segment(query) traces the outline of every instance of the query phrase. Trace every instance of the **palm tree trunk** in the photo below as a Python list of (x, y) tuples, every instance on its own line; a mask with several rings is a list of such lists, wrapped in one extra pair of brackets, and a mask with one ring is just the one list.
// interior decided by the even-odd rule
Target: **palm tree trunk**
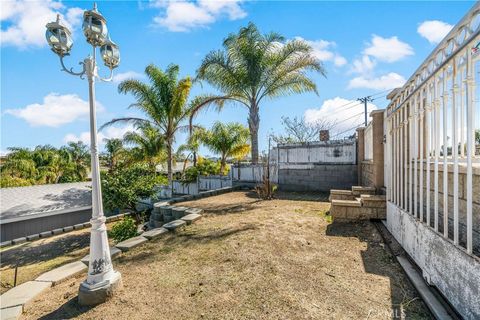
[(250, 109), (248, 121), (250, 133), (251, 143), (251, 158), (252, 163), (257, 164), (259, 159), (258, 138), (259, 122), (260, 122), (258, 106), (256, 102), (252, 102)]
[(172, 154), (172, 142), (170, 139), (167, 144), (167, 174), (169, 185), (172, 186), (173, 176), (172, 163), (173, 159)]
[(222, 155), (221, 160), (220, 175), (223, 175), (226, 165), (226, 156)]

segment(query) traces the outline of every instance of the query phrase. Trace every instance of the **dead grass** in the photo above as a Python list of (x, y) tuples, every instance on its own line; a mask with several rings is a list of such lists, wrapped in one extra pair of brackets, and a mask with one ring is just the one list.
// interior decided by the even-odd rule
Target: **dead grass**
[(207, 211), (204, 218), (174, 235), (170, 234), (160, 240), (148, 243), (125, 254), (115, 262), (115, 267), (122, 273), (124, 288), (108, 302), (93, 308), (78, 307), (76, 300), (78, 286), (84, 277), (73, 279), (48, 290), (24, 311), (24, 319), (201, 319), (391, 319), (402, 310), (408, 319), (431, 318), (407, 281), (399, 266), (384, 247), (381, 237), (371, 223), (330, 225), (324, 216), (329, 206), (324, 195), (279, 194), (279, 200), (259, 201), (252, 193), (236, 192), (184, 204), (203, 208)]

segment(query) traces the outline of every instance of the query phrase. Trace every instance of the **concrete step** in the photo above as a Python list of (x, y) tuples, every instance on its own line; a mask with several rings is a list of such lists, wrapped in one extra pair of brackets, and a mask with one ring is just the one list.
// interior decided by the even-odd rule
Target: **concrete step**
[(161, 227), (160, 228), (156, 228), (145, 232), (141, 235), (149, 240), (152, 240), (160, 237), (165, 234), (169, 232), (168, 229)]
[(198, 220), (202, 217), (202, 215), (194, 213), (191, 213), (181, 218), (181, 220), (185, 221), (188, 225), (193, 223), (194, 222)]
[(0, 320), (14, 320), (19, 319), (21, 315), (23, 310), (23, 306), (14, 306), (16, 307), (11, 307), (3, 309), (1, 309), (0, 314)]
[(138, 237), (134, 237), (121, 242), (117, 244), (115, 246), (123, 252), (124, 252), (128, 251), (148, 241), (148, 239), (142, 236), (136, 236)]
[(332, 200), (331, 203), (332, 206), (336, 206), (353, 207), (361, 207), (361, 202), (357, 200)]
[(182, 227), (186, 225), (186, 222), (182, 220), (175, 220), (163, 225), (163, 227), (171, 231), (176, 230), (178, 228)]
[(11, 289), (0, 296), (0, 308), (3, 309), (18, 306), (23, 306), (23, 307), (33, 301), (36, 296), (45, 290), (52, 286), (52, 282), (29, 281), (22, 284)]
[(39, 276), (35, 281), (50, 282), (54, 286), (69, 278), (73, 277), (78, 274), (87, 271), (87, 266), (80, 261), (76, 261), (62, 266), (49, 271)]

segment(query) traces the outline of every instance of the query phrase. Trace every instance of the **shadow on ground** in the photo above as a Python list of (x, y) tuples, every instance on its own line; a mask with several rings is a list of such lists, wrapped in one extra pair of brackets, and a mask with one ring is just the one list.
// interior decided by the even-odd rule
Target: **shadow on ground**
[(89, 245), (90, 237), (88, 232), (80, 234), (69, 235), (67, 234), (55, 239), (51, 239), (46, 243), (27, 243), (21, 247), (17, 247), (1, 252), (1, 268), (7, 267), (12, 268), (16, 266), (20, 267), (47, 261), (55, 258), (61, 255), (67, 255), (72, 252), (86, 247)]
[(43, 316), (38, 319), (41, 320), (47, 320), (66, 319), (70, 319), (75, 318), (80, 315), (88, 311), (94, 307), (83, 307), (78, 304), (78, 297), (74, 297), (64, 304), (59, 308), (50, 313)]
[[(369, 318), (412, 319), (429, 319), (433, 317), (429, 314), (423, 314), (421, 310), (428, 310), (424, 305), (423, 308), (417, 307), (423, 304), (415, 290), (409, 282), (405, 280), (406, 276), (394, 257), (386, 247), (382, 238), (378, 231), (372, 222), (369, 221), (348, 223), (344, 222), (335, 222), (327, 226), (326, 234), (329, 236), (340, 237), (354, 237), (363, 242), (367, 243), (367, 249), (361, 252), (362, 261), (366, 272), (388, 278), (390, 283), (391, 310), (370, 310)], [(379, 250), (385, 251), (383, 255), (379, 255)], [(378, 261), (378, 256), (382, 256), (382, 261)], [(392, 268), (392, 262), (396, 267)]]

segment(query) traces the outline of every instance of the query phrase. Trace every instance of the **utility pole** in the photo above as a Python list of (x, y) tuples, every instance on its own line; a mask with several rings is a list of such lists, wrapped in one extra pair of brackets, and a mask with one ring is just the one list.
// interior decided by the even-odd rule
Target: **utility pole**
[(364, 108), (365, 124), (364, 122), (366, 128), (368, 122), (367, 117), (367, 104), (368, 102), (372, 102), (373, 100), (370, 95), (365, 97), (356, 99), (359, 101), (363, 103), (364, 103)]

